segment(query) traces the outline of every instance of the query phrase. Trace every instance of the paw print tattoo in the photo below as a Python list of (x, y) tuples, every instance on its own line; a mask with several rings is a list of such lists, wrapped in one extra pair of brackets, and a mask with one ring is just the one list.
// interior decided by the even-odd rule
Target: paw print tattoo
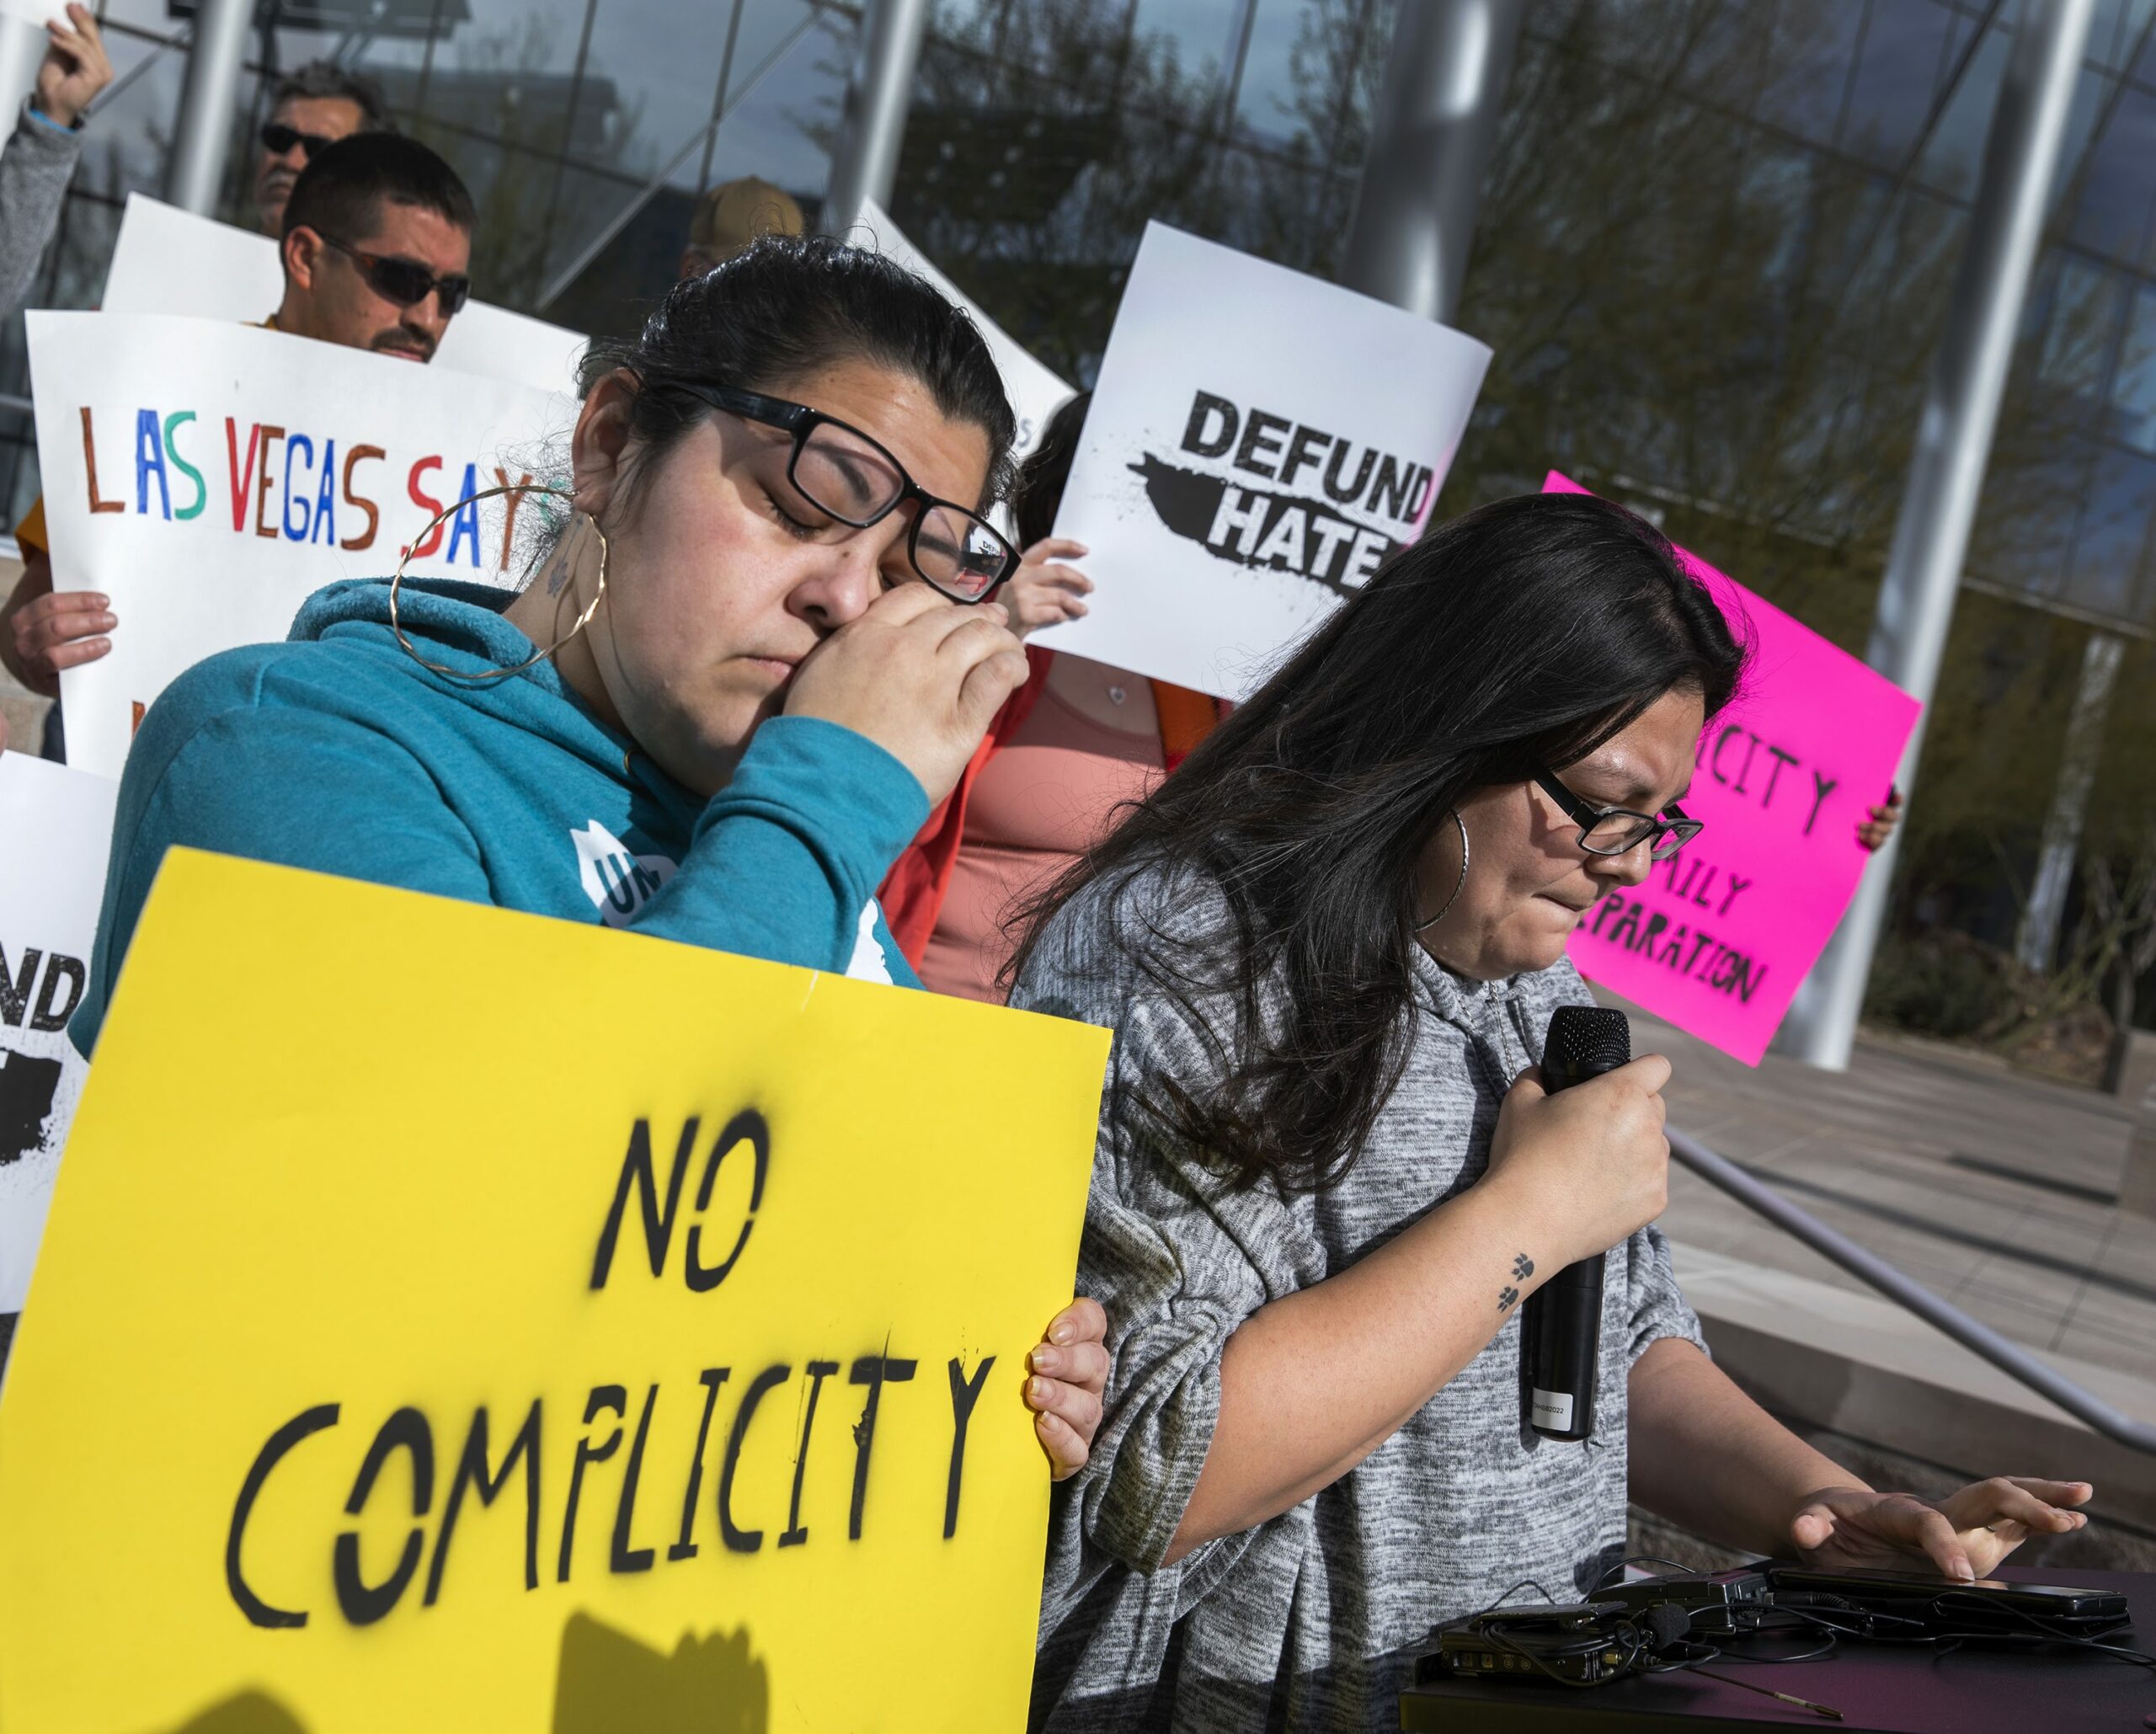
[(1513, 1275), (1515, 1281), (1524, 1281), (1531, 1277), (1535, 1268), (1534, 1262), (1524, 1254), (1516, 1255), (1513, 1263)]
[(1514, 1287), (1508, 1285), (1502, 1288), (1497, 1300), (1497, 1310), (1502, 1312), (1517, 1301), (1519, 1297), (1519, 1291)]

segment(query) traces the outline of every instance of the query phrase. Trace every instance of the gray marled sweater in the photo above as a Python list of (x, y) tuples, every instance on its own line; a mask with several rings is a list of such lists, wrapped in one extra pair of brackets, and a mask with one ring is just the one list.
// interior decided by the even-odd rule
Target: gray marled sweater
[(40, 259), (54, 232), (65, 192), (81, 152), (81, 136), (31, 115), (27, 102), (19, 114), (14, 132), (0, 152), (0, 317), (12, 312), (29, 291)]
[(1646, 1230), (1609, 1254), (1596, 1438), (1582, 1445), (1543, 1442), (1520, 1422), (1518, 1313), (1471, 1363), (1361, 1465), (1311, 1499), (1251, 1531), (1206, 1545), (1171, 1566), (1161, 1565), (1206, 1457), (1217, 1415), (1222, 1348), (1239, 1323), (1271, 1299), (1332, 1276), (1482, 1175), (1503, 1090), (1539, 1054), (1550, 1010), (1588, 998), (1570, 963), (1494, 984), (1466, 983), (1416, 952), (1414, 1043), (1403, 1080), (1345, 1182), (1324, 1192), (1284, 1197), (1271, 1187), (1224, 1194), (1197, 1162), (1138, 1139), (1133, 1099), (1139, 1079), (1164, 1069), (1191, 1086), (1217, 1075), (1196, 1030), (1133, 961), (1139, 914), (1182, 934), (1218, 903), (1203, 897), (1161, 898), (1157, 879), (1137, 881), (1117, 910), (1097, 886), (1059, 914), (1017, 984), (1011, 1003), (1114, 1027), (1077, 1287), (1105, 1305), (1114, 1362), (1105, 1415), (1087, 1470), (1055, 1490), (1033, 1725), (1052, 1731), (1397, 1728), (1396, 1694), (1433, 1625), (1491, 1603), (1521, 1579), (1537, 1579), (1557, 1600), (1574, 1599), (1622, 1555), (1626, 1505), (1625, 1379), (1630, 1363), (1661, 1337), (1699, 1337), (1658, 1231)]

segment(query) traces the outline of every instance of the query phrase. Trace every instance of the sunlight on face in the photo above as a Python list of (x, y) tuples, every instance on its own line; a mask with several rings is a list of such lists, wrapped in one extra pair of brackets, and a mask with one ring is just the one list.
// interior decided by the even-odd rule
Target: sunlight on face
[[(909, 503), (868, 529), (853, 529), (817, 511), (786, 479), (792, 437), (780, 429), (717, 413), (686, 434), (651, 470), (627, 510), (605, 513), (613, 547), (608, 600), (589, 633), (599, 680), (615, 718), (675, 780), (707, 796), (723, 787), (759, 723), (782, 710), (794, 669), (826, 637), (860, 615), (883, 590), (915, 579), (905, 547), (916, 506)], [(921, 487), (940, 498), (974, 501), (985, 488), (990, 446), (984, 429), (944, 418), (920, 381), (864, 361), (846, 361), (796, 381), (765, 387), (769, 395), (805, 403), (857, 427), (889, 451)]]
[[(1458, 806), (1472, 847), (1469, 871), (1462, 884), (1458, 832), (1449, 816), (1425, 845), (1418, 870), (1418, 895), (1424, 908), (1440, 908), (1458, 884), (1460, 895), (1443, 919), (1422, 936), (1426, 949), (1449, 968), (1473, 980), (1496, 980), (1556, 963), (1584, 912), (1604, 894), (1644, 881), (1650, 868), (1650, 844), (1644, 841), (1620, 856), (1595, 856), (1579, 848), (1579, 825), (1531, 782), (1479, 790)], [(1589, 803), (1653, 814), (1683, 798), (1690, 784), (1697, 742), (1705, 721), (1705, 702), (1696, 692), (1667, 692), (1627, 728), (1572, 766), (1553, 767), (1563, 785)]]

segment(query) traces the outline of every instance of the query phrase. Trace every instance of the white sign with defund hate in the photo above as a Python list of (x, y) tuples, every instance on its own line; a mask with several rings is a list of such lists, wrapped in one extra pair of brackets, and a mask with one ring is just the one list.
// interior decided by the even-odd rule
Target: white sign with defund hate
[(67, 1026), (86, 988), (99, 917), (118, 790), (116, 782), (14, 752), (0, 755), (0, 1314), (22, 1310), (65, 1141), (88, 1068), (67, 1037)]
[(1083, 567), (1096, 585), (1086, 618), (1038, 635), (1043, 644), (1228, 698), (1246, 696), (1309, 629), (1368, 581), (1388, 556), (1419, 534), (1458, 447), (1492, 354), (1477, 340), (1385, 303), (1155, 223), (1148, 225), (1117, 317), (1054, 530), (1089, 547)]

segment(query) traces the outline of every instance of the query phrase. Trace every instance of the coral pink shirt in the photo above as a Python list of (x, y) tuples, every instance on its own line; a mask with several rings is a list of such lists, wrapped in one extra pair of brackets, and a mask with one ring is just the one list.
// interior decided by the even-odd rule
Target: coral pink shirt
[(1134, 734), (1107, 727), (1086, 717), (1049, 687), (1006, 744), (987, 760), (972, 789), (952, 883), (919, 967), (920, 977), (931, 990), (1001, 1004), (1005, 995), (995, 979), (1015, 947), (1017, 931), (1005, 932), (1006, 919), (1106, 833), (1119, 804), (1148, 794), (1164, 773), (1164, 755), (1157, 733)]

